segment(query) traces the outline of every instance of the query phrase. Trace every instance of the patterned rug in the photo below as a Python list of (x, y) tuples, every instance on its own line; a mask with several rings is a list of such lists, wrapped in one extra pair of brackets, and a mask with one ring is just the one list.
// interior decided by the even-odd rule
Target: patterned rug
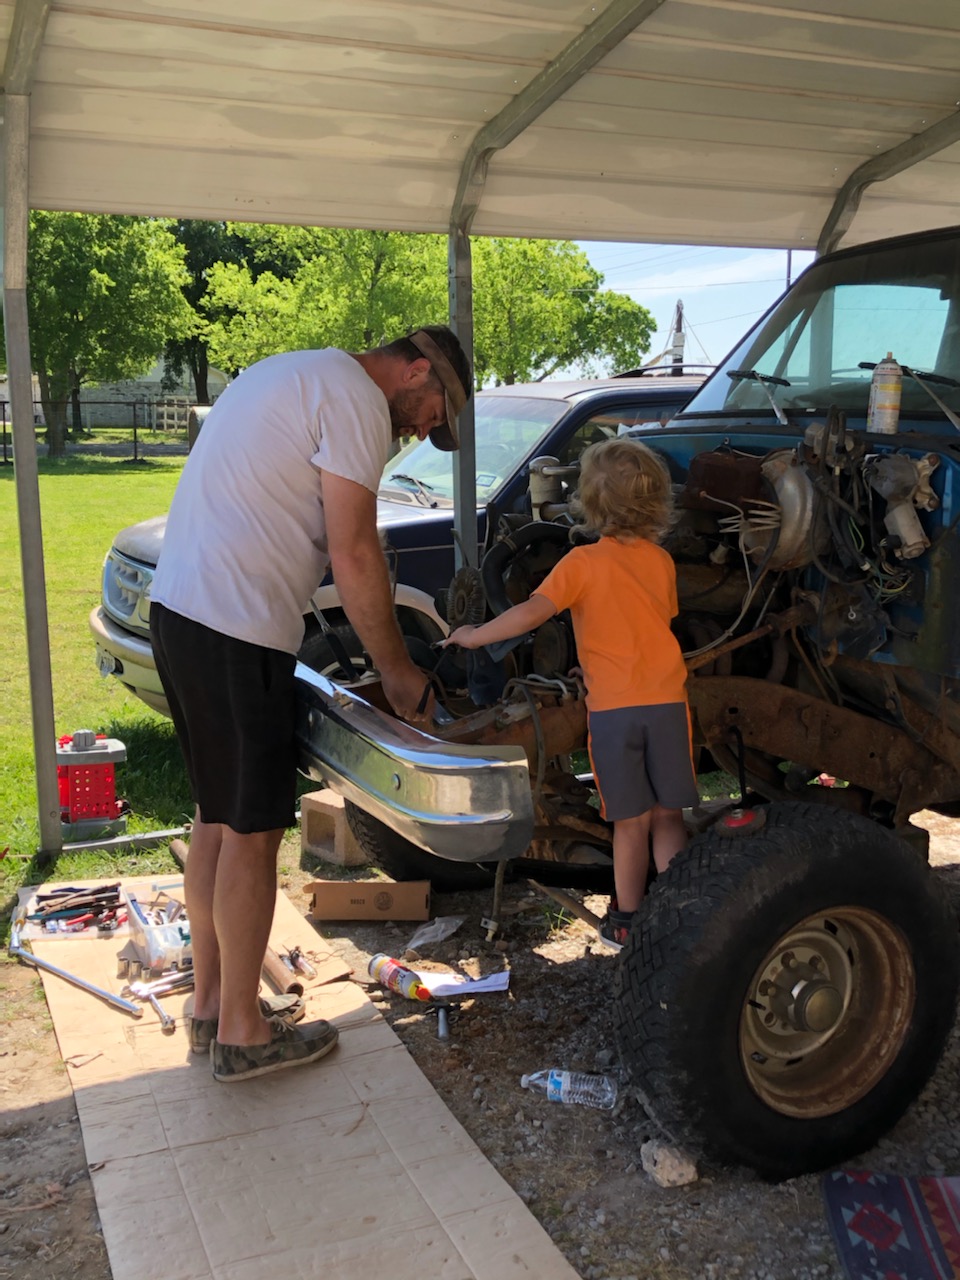
[(926, 1177), (914, 1178), (849, 1170), (826, 1173), (823, 1178), (824, 1197), (833, 1237), (849, 1280), (960, 1280), (960, 1177)]

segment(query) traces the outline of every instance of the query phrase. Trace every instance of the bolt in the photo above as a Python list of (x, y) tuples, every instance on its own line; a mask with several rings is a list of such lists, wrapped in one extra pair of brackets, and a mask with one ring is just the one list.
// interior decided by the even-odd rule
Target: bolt
[(776, 1019), (773, 1013), (768, 1012), (764, 1017), (763, 1021), (766, 1026), (771, 1026), (775, 1023)]
[(782, 968), (789, 969), (795, 965), (795, 956), (790, 950), (783, 953), (781, 960)]

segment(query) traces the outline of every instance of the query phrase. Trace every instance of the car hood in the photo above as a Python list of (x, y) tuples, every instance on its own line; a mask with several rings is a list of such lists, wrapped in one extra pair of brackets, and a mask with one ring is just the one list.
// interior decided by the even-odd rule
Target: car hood
[(143, 521), (122, 530), (114, 539), (114, 549), (128, 558), (152, 565), (156, 564), (160, 553), (167, 516), (161, 515)]
[(432, 508), (420, 504), (415, 500), (410, 502), (387, 500), (380, 496), (377, 503), (377, 525), (382, 530), (403, 524), (438, 523), (449, 526), (453, 520), (454, 508), (448, 504)]
[[(156, 565), (162, 545), (167, 516), (162, 514), (130, 526), (119, 532), (114, 539), (114, 550), (129, 558), (150, 565)], [(451, 507), (427, 508), (415, 502), (396, 502), (379, 499), (377, 505), (377, 526), (383, 530), (397, 525), (423, 521), (449, 525), (452, 519), (453, 511)]]

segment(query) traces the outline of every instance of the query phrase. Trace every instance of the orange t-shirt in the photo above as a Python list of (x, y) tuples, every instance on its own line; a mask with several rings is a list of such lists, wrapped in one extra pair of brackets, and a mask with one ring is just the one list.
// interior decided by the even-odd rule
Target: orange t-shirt
[(685, 701), (686, 669), (678, 642), (670, 629), (670, 621), (678, 612), (675, 565), (665, 549), (643, 538), (624, 544), (610, 536), (596, 543), (571, 549), (534, 592), (547, 598), (559, 611), (570, 609), (579, 659), (584, 674), (588, 707), (593, 711)]

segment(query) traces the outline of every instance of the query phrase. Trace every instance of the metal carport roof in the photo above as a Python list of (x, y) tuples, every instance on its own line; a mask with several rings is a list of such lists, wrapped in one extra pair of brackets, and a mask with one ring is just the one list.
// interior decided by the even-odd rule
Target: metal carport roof
[[(957, 0), (860, 0), (486, 0), (481, 9), (460, 0), (102, 0), (0, 0), (0, 30), (4, 44), (4, 303), (14, 425), (42, 848), (60, 847), (43, 569), (32, 431), (17, 438), (16, 424), (31, 422), (25, 284), (27, 207), (451, 232), (451, 316), (463, 338), (471, 339), (468, 233), (784, 247), (826, 247), (955, 222), (960, 195), (960, 10)], [(473, 481), (470, 427), (459, 466), (462, 485)]]
[[(612, 29), (611, 49), (492, 159), (473, 231), (488, 234), (794, 247), (815, 245), (838, 191), (858, 166), (940, 126), (937, 154), (868, 191), (847, 242), (953, 222), (960, 197), (960, 3), (945, 0), (652, 0), (592, 4), (577, 0), (348, 0), (98, 0), (53, 0), (40, 43), (32, 91), (30, 201), (38, 207), (446, 232), (461, 171), (471, 141), (598, 19)], [(16, 6), (2, 0), (0, 11), (5, 38)], [(22, 6), (39, 15), (46, 0)]]

